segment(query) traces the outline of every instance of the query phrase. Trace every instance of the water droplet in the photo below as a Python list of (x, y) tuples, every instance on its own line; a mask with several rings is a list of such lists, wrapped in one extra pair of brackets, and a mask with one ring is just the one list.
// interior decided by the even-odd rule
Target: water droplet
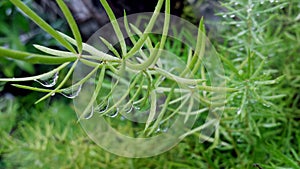
[(236, 6), (240, 4), (237, 2), (235, 2), (234, 5), (236, 5)]
[(238, 74), (239, 73), (241, 75), (245, 72), (243, 70), (239, 70)]
[(105, 115), (112, 118), (116, 117), (119, 113), (119, 108), (117, 108), (112, 112), (114, 113), (109, 113)]
[(270, 3), (274, 3), (274, 0), (270, 0)]
[(56, 93), (52, 93), (54, 94), (51, 94), (51, 96), (55, 96)]
[(159, 126), (155, 132), (156, 133), (160, 132), (161, 130), (161, 128)]
[(76, 98), (79, 94), (81, 90), (82, 86), (83, 85), (75, 85), (77, 86), (72, 86), (68, 88), (64, 89), (61, 90), (61, 94), (66, 97), (72, 99)]
[(257, 13), (256, 16), (260, 16), (260, 13)]
[(105, 110), (106, 112), (109, 106), (109, 100), (105, 102), (103, 102), (97, 106), (95, 110), (99, 113), (101, 114), (105, 112)]
[(128, 109), (124, 111), (128, 114), (132, 112), (134, 108), (133, 104), (130, 104), (130, 105), (129, 109)]
[(234, 18), (236, 16), (233, 14), (229, 16), (231, 17), (229, 18)]
[(93, 117), (94, 113), (94, 107), (92, 106), (90, 113), (87, 114), (83, 117), (88, 120), (89, 119)]
[(225, 14), (221, 17), (226, 18), (228, 16)]
[(11, 7), (10, 9), (9, 7), (5, 12), (7, 16), (11, 15), (12, 11)]
[(243, 51), (245, 49), (243, 48), (239, 48), (240, 51)]
[(268, 107), (268, 108), (272, 106), (269, 104), (263, 103), (263, 106)]
[(165, 133), (167, 132), (169, 128), (167, 127), (161, 130), (161, 131)]
[(236, 27), (240, 27), (242, 25), (238, 24), (237, 23)]
[(188, 87), (191, 89), (195, 89), (196, 87), (196, 85), (189, 85)]
[(123, 121), (126, 119), (124, 116), (120, 116), (120, 120)]
[(55, 73), (52, 75), (38, 79), (34, 80), (35, 81), (41, 84), (42, 86), (50, 88), (48, 87), (52, 87), (56, 85), (58, 78), (59, 76), (57, 71), (56, 73)]

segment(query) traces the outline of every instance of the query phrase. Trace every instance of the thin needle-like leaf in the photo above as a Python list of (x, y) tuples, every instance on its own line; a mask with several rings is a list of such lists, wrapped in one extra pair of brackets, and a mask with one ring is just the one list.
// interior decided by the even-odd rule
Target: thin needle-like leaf
[(125, 40), (122, 32), (119, 25), (113, 12), (111, 8), (107, 2), (106, 0), (100, 0), (100, 1), (104, 8), (109, 18), (115, 32), (120, 43), (122, 51), (122, 55), (125, 56), (127, 52)]
[(58, 72), (68, 65), (69, 63), (70, 62), (66, 63), (65, 63), (54, 69), (53, 70), (43, 74), (35, 76), (30, 77), (18, 78), (0, 78), (0, 81), (5, 82), (14, 82), (29, 81), (40, 79), (44, 77), (48, 77)]
[(149, 127), (152, 121), (154, 120), (156, 112), (156, 100), (157, 102), (156, 94), (155, 90), (152, 90), (150, 95), (151, 101), (150, 106), (151, 104), (150, 110), (149, 117), (148, 117), (144, 131), (145, 132)]
[(90, 112), (87, 112), (91, 110), (93, 105), (94, 105), (94, 101), (95, 102), (98, 95), (102, 87), (102, 83), (104, 79), (106, 68), (106, 66), (104, 65), (101, 70), (100, 73), (99, 77), (99, 81), (97, 83), (96, 88), (94, 92), (92, 97), (87, 106), (83, 112), (81, 116), (80, 118), (79, 116), (79, 120), (88, 113)]
[(59, 42), (66, 48), (70, 51), (74, 53), (76, 53), (76, 50), (61, 36), (47, 23), (41, 18), (33, 11), (28, 7), (20, 0), (10, 0), (10, 2), (11, 2), (16, 6), (22, 11), (33, 21), (40, 27), (45, 31), (48, 33)]
[[(100, 57), (100, 56), (106, 60), (111, 61), (117, 61), (119, 60), (120, 62), (120, 59), (111, 55), (105, 53), (99, 50), (92, 46), (85, 43), (83, 43), (83, 50), (89, 53), (94, 56), (99, 57)], [(63, 33), (59, 32), (66, 40), (75, 45), (76, 45), (76, 40), (75, 40), (72, 38), (68, 36)]]
[(14, 50), (1, 47), (0, 48), (0, 57), (6, 57), (14, 59), (22, 60), (30, 63), (41, 64), (49, 64), (47, 65), (54, 64), (60, 64), (68, 62), (74, 61), (78, 58), (76, 57), (55, 57), (47, 55), (44, 55), (32, 53), (27, 52), (19, 51)]
[(79, 60), (78, 58), (73, 64), (72, 66), (66, 75), (63, 80), (57, 87), (58, 88), (56, 88), (46, 95), (34, 103), (37, 104), (42, 101), (46, 99), (59, 91), (59, 88), (60, 90), (62, 86), (63, 88), (63, 86), (67, 81), (73, 72)]
[(99, 37), (101, 40), (107, 47), (112, 53), (113, 51), (113, 54), (117, 56), (118, 58), (122, 58), (121, 57), (118, 52), (113, 46), (112, 44), (102, 37)]
[(77, 43), (78, 53), (82, 54), (82, 40), (80, 32), (76, 23), (72, 15), (72, 14), (65, 3), (64, 2), (63, 0), (56, 0), (56, 1), (64, 14), (64, 16), (65, 16), (70, 27), (75, 38)]
[(144, 43), (147, 39), (155, 23), (163, 4), (164, 0), (159, 0), (151, 18), (148, 25), (147, 26), (143, 34), (136, 44), (133, 47), (126, 55), (125, 58), (129, 58), (133, 56), (143, 45)]

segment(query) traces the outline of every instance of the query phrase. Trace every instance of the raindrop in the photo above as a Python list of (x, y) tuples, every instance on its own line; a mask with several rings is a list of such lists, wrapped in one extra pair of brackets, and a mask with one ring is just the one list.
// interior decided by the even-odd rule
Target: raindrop
[(124, 111), (128, 114), (132, 112), (134, 108), (133, 104), (130, 104), (130, 105), (129, 109), (128, 109)]
[(264, 4), (264, 1), (261, 1), (260, 4)]
[(161, 130), (161, 131), (165, 133), (167, 132), (169, 128), (167, 127)]
[(235, 2), (234, 5), (236, 5), (236, 6), (240, 4), (237, 2)]
[(105, 110), (106, 112), (109, 106), (109, 100), (106, 102), (104, 102), (99, 105), (96, 107), (96, 111), (101, 114), (105, 112)]
[(115, 111), (114, 110), (112, 114), (109, 113), (105, 115), (112, 118), (113, 118), (117, 116), (119, 112), (119, 108), (116, 108)]
[(270, 3), (274, 3), (274, 0), (270, 0)]
[(239, 73), (241, 75), (245, 72), (243, 70), (239, 70), (238, 74)]
[(239, 48), (240, 51), (243, 51), (245, 49), (243, 48)]
[(5, 12), (7, 16), (11, 15), (12, 11), (11, 7), (10, 9), (9, 7)]
[(156, 133), (160, 132), (161, 130), (161, 128), (159, 126), (155, 132)]
[(54, 94), (51, 94), (51, 96), (55, 96), (56, 93), (52, 93)]
[(78, 96), (82, 88), (82, 85), (75, 85), (77, 86), (73, 85), (75, 86), (68, 87), (70, 88), (62, 89), (61, 94), (66, 97), (72, 99), (73, 99)]
[(238, 24), (237, 23), (236, 27), (240, 27), (242, 25)]
[(240, 115), (242, 111), (240, 108), (237, 112), (237, 115)]
[(232, 18), (234, 18), (236, 16), (233, 14), (229, 16)]
[(139, 110), (142, 109), (138, 106), (133, 106), (135, 110)]
[(264, 103), (263, 102), (263, 106), (267, 107), (271, 107), (271, 105)]
[(94, 107), (92, 105), (91, 112), (85, 115), (84, 118), (88, 120), (88, 119), (92, 118), (92, 117), (94, 114)]
[(35, 81), (41, 84), (42, 86), (46, 87), (50, 88), (48, 87), (52, 87), (56, 85), (58, 78), (59, 76), (57, 71), (55, 74), (49, 76), (34, 80)]
[(260, 13), (257, 13), (256, 16), (260, 16)]
[(228, 16), (225, 14), (221, 17), (226, 18)]
[(196, 87), (196, 85), (189, 85), (188, 87), (191, 89), (195, 89)]
[(123, 121), (126, 119), (124, 116), (120, 116), (120, 120)]

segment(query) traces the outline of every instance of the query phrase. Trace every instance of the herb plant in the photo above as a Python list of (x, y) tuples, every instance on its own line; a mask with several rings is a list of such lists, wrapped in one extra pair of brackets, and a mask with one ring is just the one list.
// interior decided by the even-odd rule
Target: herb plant
[[(105, 158), (94, 155), (100, 152), (94, 144), (78, 134), (76, 141), (72, 141), (72, 133), (65, 130), (72, 130), (71, 123), (66, 119), (67, 128), (59, 126), (59, 121), (65, 117), (48, 117), (58, 119), (55, 123), (56, 129), (45, 115), (37, 115), (36, 119), (42, 119), (46, 121), (34, 120), (33, 126), (27, 122), (22, 126), (26, 129), (17, 132), (21, 138), (14, 138), (2, 132), (5, 137), (1, 140), (0, 153), (4, 152), (6, 167), (20, 166), (29, 168), (33, 164), (40, 168), (51, 165), (51, 161), (57, 157), (39, 157), (39, 152), (44, 152), (46, 156), (50, 154), (57, 153), (61, 155), (59, 159), (66, 158), (71, 162), (67, 164), (64, 160), (58, 162), (59, 167), (70, 168), (98, 167), (107, 168), (118, 168), (120, 163), (135, 168), (192, 168), (299, 168), (299, 146), (300, 142), (299, 131), (299, 88), (300, 84), (299, 69), (299, 44), (300, 38), (299, 19), (299, 2), (284, 0), (280, 1), (270, 0), (243, 0), (237, 1), (227, 0), (220, 3), (225, 11), (218, 14), (223, 19), (222, 41), (225, 43), (216, 45), (220, 58), (224, 64), (225, 72), (221, 77), (227, 83), (227, 87), (218, 88), (214, 86), (209, 86), (209, 81), (202, 81), (196, 85), (201, 91), (201, 103), (207, 103), (198, 107), (205, 111), (213, 97), (209, 94), (220, 91), (227, 91), (227, 96), (223, 100), (226, 104), (219, 126), (211, 137), (198, 132), (202, 126), (197, 126), (182, 135), (185, 139), (174, 149), (162, 155), (147, 159), (128, 159), (101, 152)], [(34, 46), (45, 54), (37, 54), (0, 47), (0, 56), (24, 61), (35, 64), (58, 65), (55, 69), (43, 74), (31, 77), (19, 78), (2, 78), (0, 81), (9, 82), (37, 81), (46, 88), (28, 86), (17, 84), (12, 84), (16, 87), (45, 93), (47, 94), (35, 103), (39, 103), (56, 94), (61, 94), (70, 98), (76, 98), (82, 86), (88, 82), (88, 78), (99, 70), (99, 76), (95, 77), (97, 83), (95, 94), (79, 118), (88, 118), (95, 102), (100, 101), (102, 106), (107, 106), (104, 101), (106, 97), (97, 91), (109, 88), (106, 73), (110, 73), (109, 77), (113, 77), (122, 66), (142, 72), (132, 83), (131, 89), (135, 88), (135, 83), (140, 83), (144, 89), (147, 81), (157, 82), (160, 78), (150, 76), (144, 79), (143, 74), (151, 74), (155, 64), (160, 55), (158, 49), (163, 49), (182, 56), (182, 60), (186, 62), (187, 69), (191, 71), (200, 69), (202, 72), (193, 76), (194, 80), (206, 79), (207, 75), (204, 67), (198, 66), (197, 53), (186, 46), (182, 47), (179, 42), (173, 41), (164, 36), (152, 36), (139, 30), (127, 22), (126, 33), (140, 32), (129, 38), (132, 47), (125, 41), (121, 30), (112, 11), (105, 0), (100, 0), (112, 22), (119, 44), (113, 45), (105, 39), (100, 39), (111, 52), (105, 53), (86, 43), (82, 42), (78, 28), (70, 12), (62, 0), (56, 0), (64, 14), (73, 34), (73, 38), (55, 30), (51, 27), (22, 2), (18, 0), (9, 0), (32, 20), (61, 44), (66, 50), (62, 51), (38, 45)], [(145, 133), (134, 130), (134, 124), (121, 121), (112, 125), (119, 130), (138, 134), (155, 135), (155, 131), (163, 130), (164, 125), (159, 126), (160, 122), (168, 122), (169, 117), (162, 117), (151, 123), (151, 119), (142, 126)], [(93, 68), (83, 80), (78, 81), (71, 86), (66, 86), (76, 67), (81, 64), (89, 65)], [(176, 78), (188, 87), (196, 81), (189, 81), (189, 75), (175, 74), (171, 71), (162, 73)], [(136, 53), (146, 55), (145, 62), (139, 62), (132, 59)], [(30, 155), (23, 162), (19, 162), (26, 157), (18, 152), (18, 147), (23, 153), (28, 152), (26, 147), (30, 143)], [(172, 96), (172, 92), (163, 92), (174, 102), (186, 97)], [(50, 114), (57, 111), (55, 107), (61, 109), (68, 109), (64, 106), (57, 103), (49, 110)], [(164, 0), (159, 0), (154, 13), (159, 12), (163, 6)], [(203, 36), (199, 36), (196, 42), (198, 48), (201, 54), (201, 42)], [(151, 25), (155, 23), (155, 14), (146, 27), (150, 32)], [(104, 110), (103, 115), (114, 116), (112, 109)], [(199, 28), (199, 35), (205, 32), (202, 19)], [(169, 1), (165, 0), (165, 13), (169, 14)], [(145, 97), (156, 94), (150, 91), (139, 95)], [(71, 155), (64, 152), (77, 153), (77, 160), (72, 159)], [(203, 124), (204, 118), (200, 116), (195, 123)], [(61, 80), (57, 77), (61, 75), (62, 70), (68, 70)], [(148, 53), (143, 53), (142, 48), (153, 49)], [(209, 144), (199, 143), (199, 138), (206, 140)], [(168, 20), (166, 15), (164, 30), (167, 30)], [(14, 157), (20, 160), (14, 164), (11, 162)], [(12, 113), (10, 117), (12, 122), (16, 114)], [(14, 112), (15, 107), (10, 106), (9, 111)], [(149, 108), (154, 100), (150, 98)], [(59, 151), (63, 146), (67, 151)], [(76, 129), (75, 133), (80, 133), (80, 129)], [(31, 141), (31, 137), (40, 139)], [(154, 84), (152, 91), (157, 89)], [(184, 50), (178, 50), (180, 45)], [(171, 79), (165, 83), (172, 83)], [(175, 107), (168, 107), (173, 111)], [(128, 110), (131, 106), (123, 108)], [(129, 90), (129, 95), (134, 96)], [(96, 158), (97, 162), (90, 159)]]

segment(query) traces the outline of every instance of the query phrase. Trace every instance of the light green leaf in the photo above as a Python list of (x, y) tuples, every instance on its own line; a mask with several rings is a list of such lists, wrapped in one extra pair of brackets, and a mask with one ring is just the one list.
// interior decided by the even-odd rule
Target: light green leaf
[(56, 0), (56, 1), (64, 14), (67, 20), (70, 27), (75, 38), (77, 43), (78, 53), (82, 53), (82, 40), (80, 32), (76, 23), (72, 15), (72, 14), (65, 3), (64, 2), (63, 0)]

